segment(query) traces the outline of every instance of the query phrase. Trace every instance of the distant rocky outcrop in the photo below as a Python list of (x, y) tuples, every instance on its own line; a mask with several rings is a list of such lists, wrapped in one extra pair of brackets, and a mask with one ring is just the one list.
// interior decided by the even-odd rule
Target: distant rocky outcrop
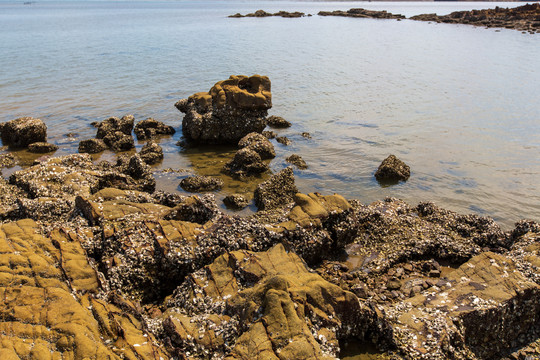
[(502, 8), (497, 6), (493, 9), (489, 9), (451, 12), (451, 14), (439, 16), (435, 14), (423, 14), (410, 17), (411, 20), (438, 22), (460, 24), (467, 24), (492, 28), (492, 27), (514, 29), (522, 31), (527, 31), (531, 33), (540, 33), (540, 3), (528, 4), (514, 8)]
[(321, 11), (317, 14), (320, 16), (339, 16), (346, 17), (365, 18), (388, 19), (405, 19), (406, 17), (400, 14), (393, 14), (388, 12), (384, 10), (380, 11), (369, 10), (361, 8), (353, 8), (346, 11), (339, 10), (328, 12), (330, 11)]
[(255, 17), (268, 17), (277, 16), (287, 18), (296, 18), (306, 16), (305, 13), (301, 12), (293, 12), (281, 11), (274, 13), (269, 13), (263, 10), (258, 10), (253, 13), (249, 13), (245, 15), (238, 13), (229, 16), (229, 18)]
[(3, 143), (6, 145), (17, 148), (24, 148), (33, 143), (40, 142), (47, 142), (47, 128), (45, 124), (42, 120), (30, 117), (22, 117), (4, 123), (0, 123), (0, 135)]
[(269, 78), (265, 76), (255, 75), (249, 77), (241, 75), (237, 76), (232, 75), (228, 80), (220, 81), (213, 86), (209, 92), (196, 93), (187, 99), (182, 99), (175, 104), (176, 108), (185, 114), (182, 124), (183, 133), (186, 139), (198, 143), (226, 143), (237, 144), (240, 139), (251, 132), (261, 133), (266, 125), (267, 110), (272, 107), (271, 94), (271, 84)]

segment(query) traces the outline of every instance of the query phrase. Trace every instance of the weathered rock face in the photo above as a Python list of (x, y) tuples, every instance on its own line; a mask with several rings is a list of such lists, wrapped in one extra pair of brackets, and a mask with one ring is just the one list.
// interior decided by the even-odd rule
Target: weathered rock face
[(531, 33), (540, 33), (540, 4), (535, 3), (513, 8), (503, 8), (497, 7), (490, 9), (452, 12), (451, 14), (439, 16), (435, 14), (423, 14), (410, 17), (411, 20), (466, 24), (488, 27), (496, 27), (514, 29), (522, 31), (527, 31)]
[(78, 359), (111, 359), (134, 358), (142, 359), (169, 358), (168, 354), (154, 344), (154, 336), (146, 331), (143, 323), (133, 307), (131, 311), (125, 308), (121, 309), (105, 299), (95, 297), (100, 290), (100, 283), (97, 273), (88, 262), (85, 252), (76, 238), (78, 234), (55, 230), (48, 238), (38, 234), (38, 225), (29, 219), (3, 224), (0, 228), (0, 311), (2, 340), (0, 344), (0, 358), (5, 359), (22, 359), (26, 358), (45, 359), (65, 358)]
[(263, 135), (259, 133), (250, 133), (242, 138), (237, 145), (241, 148), (247, 148), (254, 151), (258, 153), (262, 160), (268, 159), (272, 159), (276, 156), (274, 147), (270, 141)]
[(540, 286), (528, 280), (518, 272), (513, 261), (503, 255), (487, 252), (474, 257), (427, 291), (389, 309), (387, 313), (392, 321), (399, 325), (394, 328), (394, 337), (401, 351), (414, 358), (419, 358), (424, 354), (430, 354), (431, 358), (480, 359), (493, 359), (506, 355), (511, 349), (528, 343), (538, 338), (540, 329), (538, 322), (540, 315), (540, 305), (537, 300), (540, 293)]
[(109, 118), (98, 124), (96, 138), (99, 139), (103, 139), (104, 143), (114, 151), (126, 151), (134, 148), (134, 140), (132, 134), (134, 123), (134, 117), (131, 115), (126, 115), (121, 118), (113, 117)]
[(117, 162), (117, 166), (120, 171), (124, 174), (126, 174), (136, 180), (138, 187), (136, 190), (139, 190), (147, 192), (152, 192), (155, 190), (156, 182), (154, 177), (153, 177), (151, 168), (146, 164), (139, 154), (136, 154), (130, 157), (126, 156), (122, 156), (118, 157)]
[(135, 125), (134, 131), (136, 135), (138, 140), (145, 140), (154, 138), (160, 135), (172, 135), (175, 133), (175, 129), (171, 126), (166, 125), (162, 122), (160, 122), (152, 118), (148, 118), (139, 122)]
[(293, 197), (298, 191), (295, 185), (293, 171), (291, 167), (288, 167), (261, 184), (257, 187), (254, 193), (255, 204), (259, 210), (267, 210), (277, 208), (281, 206), (285, 206), (293, 202)]
[(267, 76), (254, 75), (250, 77), (239, 75), (217, 83), (207, 93), (203, 92), (194, 94), (187, 99), (180, 100), (174, 105), (185, 114), (182, 124), (183, 134), (189, 140), (200, 143), (228, 143), (235, 144), (244, 136), (252, 132), (260, 132), (264, 129), (267, 110), (272, 107), (271, 98), (271, 88), (270, 81)]
[(383, 161), (377, 170), (374, 175), (377, 180), (381, 182), (391, 182), (406, 181), (410, 176), (410, 170), (409, 166), (402, 161), (397, 158), (393, 155), (390, 155)]
[(210, 191), (219, 190), (223, 186), (223, 182), (221, 179), (208, 176), (201, 176), (195, 175), (197, 176), (190, 176), (183, 179), (180, 183), (180, 185), (184, 190), (192, 192), (206, 192)]
[[(219, 257), (210, 265), (190, 276), (178, 289), (169, 303), (169, 309), (164, 315), (165, 336), (179, 353), (189, 353), (196, 358), (203, 358), (210, 353), (230, 360), (254, 358), (265, 359), (325, 359), (334, 358), (339, 354), (339, 338), (355, 337), (362, 339), (368, 335), (375, 337), (381, 333), (376, 312), (360, 304), (355, 296), (325, 281), (308, 269), (299, 257), (279, 244), (265, 252), (236, 251), (227, 253)], [(231, 350), (227, 343), (234, 344)]]
[(139, 154), (141, 158), (146, 164), (151, 165), (159, 163), (164, 158), (163, 149), (156, 142), (150, 141), (143, 146)]
[(14, 147), (26, 147), (30, 144), (37, 142), (46, 142), (47, 134), (47, 128), (45, 124), (42, 120), (30, 117), (22, 117), (0, 124), (0, 134), (4, 145), (8, 145)]

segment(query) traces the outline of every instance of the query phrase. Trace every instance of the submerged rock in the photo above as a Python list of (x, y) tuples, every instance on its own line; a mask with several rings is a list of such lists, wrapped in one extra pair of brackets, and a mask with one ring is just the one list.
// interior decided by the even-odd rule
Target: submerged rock
[(223, 185), (223, 181), (218, 178), (207, 176), (202, 176), (196, 175), (194, 176), (190, 176), (185, 178), (181, 180), (180, 185), (184, 190), (192, 192), (205, 192), (217, 190), (221, 189)]
[(200, 143), (227, 143), (236, 144), (243, 137), (252, 132), (260, 132), (265, 128), (267, 111), (272, 106), (271, 99), (271, 88), (270, 81), (267, 76), (254, 75), (250, 77), (241, 75), (237, 76), (232, 75), (229, 79), (217, 83), (207, 92), (196, 93), (188, 98), (179, 101), (174, 105), (185, 114), (182, 124), (183, 134), (189, 140)]
[(277, 138), (276, 136), (276, 141), (281, 144), (287, 146), (291, 144), (292, 143), (290, 139), (289, 139), (285, 136), (278, 136)]
[(30, 117), (22, 117), (2, 123), (0, 123), (0, 134), (4, 145), (9, 145), (9, 146), (22, 148), (37, 142), (47, 142), (47, 128), (45, 124), (42, 120)]
[(397, 158), (393, 155), (390, 155), (383, 161), (377, 170), (374, 175), (377, 180), (381, 182), (391, 182), (406, 181), (410, 176), (410, 170), (409, 166), (402, 161)]
[(175, 129), (171, 126), (166, 125), (162, 122), (156, 120), (152, 118), (148, 118), (139, 122), (135, 125), (134, 131), (136, 135), (138, 140), (145, 140), (154, 138), (160, 135), (171, 135), (175, 133)]

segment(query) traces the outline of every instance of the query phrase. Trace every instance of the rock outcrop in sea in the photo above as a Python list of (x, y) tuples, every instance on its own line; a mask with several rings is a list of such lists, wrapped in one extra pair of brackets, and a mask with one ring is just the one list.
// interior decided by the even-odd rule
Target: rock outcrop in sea
[(220, 81), (213, 86), (210, 91), (197, 93), (186, 99), (182, 99), (175, 104), (176, 108), (185, 114), (182, 123), (183, 134), (186, 139), (197, 143), (224, 143), (237, 144), (240, 139), (251, 132), (261, 133), (266, 124), (267, 111), (272, 107), (271, 86), (269, 78), (265, 76), (255, 75), (249, 77), (243, 75), (233, 76), (226, 80)]
[(364, 8), (353, 8), (346, 11), (339, 10), (333, 11), (321, 11), (317, 14), (320, 16), (337, 16), (346, 17), (365, 18), (388, 19), (405, 19), (406, 17), (400, 14), (393, 14), (388, 12), (384, 10), (380, 11), (363, 9)]
[(467, 24), (492, 28), (504, 28), (530, 32), (531, 33), (540, 33), (540, 3), (533, 3), (513, 8), (502, 8), (497, 6), (493, 9), (488, 9), (465, 11), (459, 11), (453, 12), (447, 15), (423, 14), (410, 17), (411, 20), (427, 21), (440, 23)]

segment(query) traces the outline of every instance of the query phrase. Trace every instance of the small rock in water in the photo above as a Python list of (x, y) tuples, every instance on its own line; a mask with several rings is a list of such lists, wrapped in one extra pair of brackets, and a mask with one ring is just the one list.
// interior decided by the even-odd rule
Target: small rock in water
[(150, 165), (155, 164), (161, 161), (164, 157), (162, 148), (156, 143), (151, 141), (144, 145), (139, 154), (141, 158), (146, 164)]
[(102, 139), (86, 139), (88, 140), (83, 140), (79, 142), (78, 152), (81, 153), (87, 153), (92, 154), (99, 153), (107, 149), (108, 149), (108, 147)]
[(180, 185), (184, 190), (192, 192), (205, 192), (210, 191), (217, 190), (221, 189), (223, 185), (223, 181), (221, 179), (208, 176), (204, 176), (194, 175), (196, 176), (185, 177), (180, 183)]
[(32, 153), (49, 153), (58, 150), (58, 146), (57, 145), (45, 142), (37, 142), (30, 144), (28, 147), (28, 151)]
[(393, 155), (390, 155), (383, 161), (374, 175), (377, 180), (382, 182), (387, 181), (393, 182), (402, 181), (406, 181), (410, 176), (410, 170), (409, 166), (402, 161), (397, 158)]
[(242, 209), (249, 205), (249, 201), (244, 195), (238, 194), (233, 194), (226, 196), (223, 200), (224, 204), (229, 208), (234, 209)]
[(281, 117), (272, 115), (266, 119), (267, 125), (274, 128), (287, 128), (291, 126), (290, 122)]
[(294, 154), (286, 158), (286, 162), (290, 163), (296, 166), (300, 169), (307, 169), (308, 167), (306, 163), (302, 158), (302, 157), (296, 154)]
[(37, 142), (46, 142), (47, 134), (47, 128), (45, 124), (42, 120), (30, 117), (22, 117), (2, 123), (0, 123), (0, 130), (2, 142), (6, 145), (23, 148), (28, 146), (30, 144)]
[(276, 141), (286, 146), (290, 145), (292, 142), (288, 138), (284, 136), (279, 136), (281, 137), (276, 137)]

